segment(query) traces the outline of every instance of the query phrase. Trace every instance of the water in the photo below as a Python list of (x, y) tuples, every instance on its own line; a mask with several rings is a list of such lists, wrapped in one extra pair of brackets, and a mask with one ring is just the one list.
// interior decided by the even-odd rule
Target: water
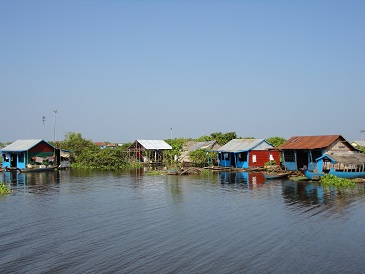
[(73, 170), (52, 173), (18, 174), (12, 176), (8, 173), (1, 174), (1, 180), (12, 187), (12, 195), (0, 196), (0, 273), (365, 273), (365, 239), (363, 235), (365, 226), (365, 191), (362, 183), (353, 190), (324, 189), (315, 184), (299, 183), (288, 180), (273, 180), (264, 182), (259, 175), (220, 173), (183, 176), (153, 175), (146, 176), (140, 171), (125, 173), (97, 172), (82, 172)]

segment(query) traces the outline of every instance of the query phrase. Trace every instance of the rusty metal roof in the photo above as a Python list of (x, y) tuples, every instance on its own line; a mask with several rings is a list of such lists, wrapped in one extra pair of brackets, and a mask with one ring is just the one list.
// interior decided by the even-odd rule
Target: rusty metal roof
[(288, 150), (289, 149), (294, 149), (292, 150), (299, 149), (316, 149), (327, 148), (337, 140), (340, 138), (344, 141), (346, 140), (340, 135), (323, 135), (321, 136), (294, 136), (287, 140), (285, 143), (278, 147), (280, 149)]

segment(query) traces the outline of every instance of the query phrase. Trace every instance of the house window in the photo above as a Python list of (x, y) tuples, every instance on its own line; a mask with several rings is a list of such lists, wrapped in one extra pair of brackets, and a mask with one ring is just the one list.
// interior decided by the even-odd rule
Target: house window
[(284, 161), (287, 162), (295, 162), (295, 156), (294, 151), (285, 151), (284, 154)]
[(223, 155), (224, 159), (228, 159), (229, 157), (228, 158), (228, 153), (224, 153)]
[(252, 155), (252, 162), (255, 163), (257, 162), (257, 158), (256, 155)]
[(316, 159), (322, 156), (322, 151), (320, 150), (313, 150), (312, 152), (311, 150), (312, 157), (311, 161), (315, 162)]
[(247, 152), (242, 152), (240, 153), (239, 154), (239, 158), (238, 156), (239, 160), (239, 161), (243, 162), (247, 161)]
[(2, 156), (4, 160), (4, 162), (9, 162), (9, 158), (5, 155), (7, 154), (3, 154)]
[(24, 154), (22, 153), (18, 155), (18, 162), (19, 162), (23, 163), (24, 161)]

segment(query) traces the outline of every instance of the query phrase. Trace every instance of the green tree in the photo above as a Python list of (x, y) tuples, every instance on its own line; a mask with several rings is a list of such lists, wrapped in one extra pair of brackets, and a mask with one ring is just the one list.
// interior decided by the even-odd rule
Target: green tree
[(279, 137), (275, 136), (277, 137), (271, 137), (266, 139), (266, 141), (267, 141), (275, 147), (277, 147), (281, 145), (286, 142), (286, 139), (282, 138), (283, 137)]
[(238, 138), (236, 132), (229, 132), (225, 133), (219, 132), (214, 132), (216, 133), (211, 133), (211, 136), (212, 140), (216, 140), (221, 146), (225, 145), (225, 144), (234, 139)]

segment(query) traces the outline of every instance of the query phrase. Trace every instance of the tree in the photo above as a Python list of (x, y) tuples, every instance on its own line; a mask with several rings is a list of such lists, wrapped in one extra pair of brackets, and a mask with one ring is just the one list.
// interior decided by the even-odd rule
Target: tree
[(195, 166), (200, 167), (208, 166), (208, 162), (210, 166), (210, 164), (214, 164), (216, 161), (216, 153), (214, 152), (207, 152), (207, 151), (203, 149), (199, 149), (194, 151), (189, 152), (189, 156), (190, 160), (194, 163)]
[(212, 140), (215, 140), (222, 146), (229, 142), (230, 141), (237, 138), (237, 136), (236, 132), (229, 132), (225, 133), (217, 132), (215, 133), (211, 133)]
[(271, 137), (266, 139), (267, 141), (275, 147), (277, 147), (281, 145), (286, 142), (286, 139), (282, 138), (283, 137), (279, 137), (275, 136), (277, 137)]

